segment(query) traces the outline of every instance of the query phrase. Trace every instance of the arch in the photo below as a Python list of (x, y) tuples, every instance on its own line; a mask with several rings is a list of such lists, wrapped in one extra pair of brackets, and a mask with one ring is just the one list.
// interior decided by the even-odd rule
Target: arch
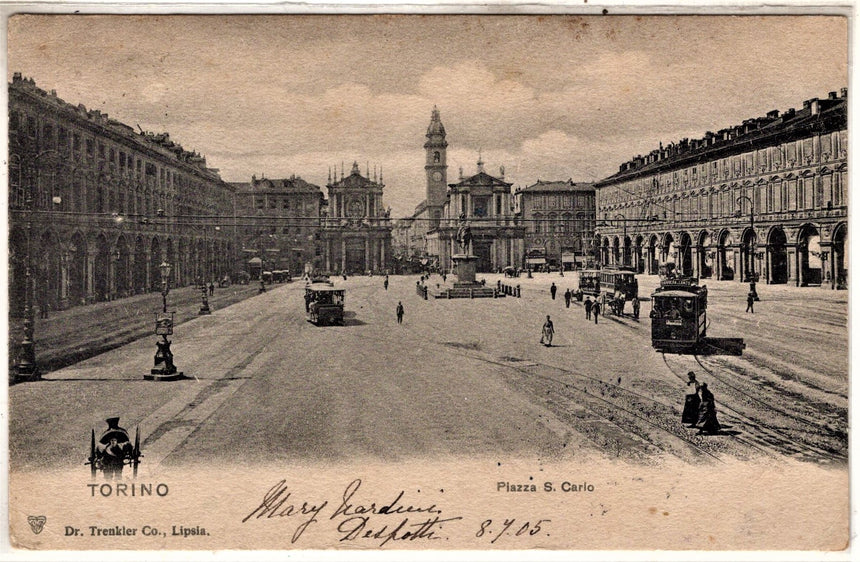
[(177, 286), (176, 279), (176, 269), (175, 265), (177, 262), (176, 256), (174, 252), (173, 241), (171, 238), (167, 238), (165, 245), (165, 252), (167, 263), (172, 264), (171, 273), (171, 286)]
[(20, 318), (24, 317), (27, 287), (26, 282), (26, 273), (28, 253), (26, 232), (22, 229), (14, 228), (10, 231), (9, 246), (9, 281), (10, 315), (14, 318)]
[(833, 231), (832, 244), (832, 259), (833, 277), (835, 281), (834, 285), (836, 289), (847, 289), (848, 267), (848, 228), (846, 223), (839, 223)]
[(622, 247), (622, 265), (626, 267), (631, 267), (631, 247), (632, 243), (629, 235), (624, 236)]
[(683, 276), (688, 277), (693, 275), (692, 248), (692, 240), (690, 234), (683, 230), (679, 235), (678, 259), (677, 266), (680, 275)]
[(602, 244), (601, 264), (606, 265), (610, 264), (609, 258), (610, 260), (610, 242), (608, 237), (604, 237)]
[(716, 255), (713, 238), (708, 230), (703, 230), (698, 233), (696, 241), (698, 250), (698, 272), (700, 278), (711, 278), (714, 273), (714, 267)]
[(159, 291), (161, 282), (160, 265), (163, 258), (162, 256), (161, 245), (158, 237), (154, 236), (150, 243), (149, 274), (150, 282), (150, 291)]
[(87, 259), (87, 244), (85, 239), (80, 232), (76, 232), (72, 237), (68, 247), (69, 257), (68, 265), (69, 270), (68, 293), (70, 304), (73, 306), (86, 304), (87, 290), (87, 277), (86, 273)]
[(658, 238), (657, 234), (651, 234), (649, 238), (648, 238), (646, 254), (647, 269), (648, 273), (653, 275), (658, 273), (658, 263), (657, 254)]
[(110, 249), (108, 241), (104, 233), (100, 233), (96, 238), (94, 243), (95, 253), (95, 257), (93, 265), (93, 281), (94, 297), (96, 301), (105, 301), (109, 299), (110, 291)]
[(620, 255), (620, 244), (618, 236), (614, 236), (612, 242), (612, 264), (618, 264), (621, 262)]
[(139, 235), (135, 240), (132, 280), (132, 289), (134, 293), (142, 293), (148, 291), (147, 274), (147, 259), (145, 247), (145, 243), (143, 237)]
[(777, 226), (771, 229), (768, 236), (767, 243), (767, 275), (769, 284), (783, 284), (787, 283), (788, 277), (787, 238), (785, 232), (782, 227)]
[(643, 246), (644, 240), (642, 234), (635, 236), (633, 244), (633, 264), (634, 270), (638, 273), (644, 273), (645, 269), (645, 265), (643, 261)]
[(61, 301), (62, 275), (60, 256), (60, 246), (56, 235), (50, 230), (46, 230), (40, 237), (36, 248), (32, 255), (32, 263), (31, 270), (33, 276), (35, 303), (41, 313), (46, 314), (50, 310), (59, 310)]
[(129, 246), (124, 235), (120, 235), (116, 242), (114, 251), (112, 255), (114, 262), (114, 285), (113, 296), (121, 298), (131, 295), (131, 263)]
[(800, 286), (822, 285), (822, 277), (821, 242), (819, 230), (816, 226), (810, 223), (806, 223), (799, 228), (797, 239), (797, 252), (798, 282)]
[(717, 275), (719, 280), (733, 280), (735, 276), (735, 254), (733, 246), (733, 236), (730, 230), (723, 228), (718, 237), (718, 241), (716, 253), (716, 261)]

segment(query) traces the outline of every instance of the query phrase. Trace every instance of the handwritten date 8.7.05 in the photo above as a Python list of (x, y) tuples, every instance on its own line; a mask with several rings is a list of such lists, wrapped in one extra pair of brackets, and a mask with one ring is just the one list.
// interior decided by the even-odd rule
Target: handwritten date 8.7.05
[(528, 521), (518, 521), (514, 518), (501, 520), (486, 519), (482, 522), (475, 536), (479, 538), (486, 537), (490, 538), (490, 543), (494, 545), (502, 536), (513, 537), (533, 537), (544, 531), (548, 537), (549, 533), (546, 530), (551, 519), (540, 519), (534, 522)]

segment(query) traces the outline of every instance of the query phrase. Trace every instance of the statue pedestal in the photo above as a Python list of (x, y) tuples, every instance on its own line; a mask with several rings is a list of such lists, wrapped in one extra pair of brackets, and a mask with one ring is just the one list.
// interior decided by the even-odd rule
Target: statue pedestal
[(456, 254), (451, 257), (454, 263), (454, 273), (457, 277), (457, 282), (453, 283), (455, 287), (469, 287), (479, 285), (475, 280), (477, 260), (477, 256), (461, 254)]

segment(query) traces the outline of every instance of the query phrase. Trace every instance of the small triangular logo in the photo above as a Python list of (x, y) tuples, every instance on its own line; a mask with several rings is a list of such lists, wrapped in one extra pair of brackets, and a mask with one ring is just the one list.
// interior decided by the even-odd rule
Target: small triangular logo
[(46, 516), (28, 516), (28, 522), (34, 534), (39, 534), (43, 529), (46, 522)]

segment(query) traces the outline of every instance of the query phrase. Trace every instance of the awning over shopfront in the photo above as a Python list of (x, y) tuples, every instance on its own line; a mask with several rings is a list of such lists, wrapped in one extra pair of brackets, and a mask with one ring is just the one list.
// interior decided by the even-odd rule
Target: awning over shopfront
[(563, 252), (561, 257), (562, 261), (562, 263), (574, 263), (577, 261), (576, 256), (574, 253)]
[(546, 259), (541, 257), (542, 258), (527, 258), (526, 261), (527, 264), (544, 264), (546, 263)]

